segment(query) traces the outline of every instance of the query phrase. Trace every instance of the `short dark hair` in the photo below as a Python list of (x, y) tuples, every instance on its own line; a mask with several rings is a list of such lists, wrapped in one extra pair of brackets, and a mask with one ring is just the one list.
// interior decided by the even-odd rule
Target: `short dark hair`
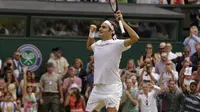
[(168, 82), (168, 83), (173, 82), (176, 84), (176, 81), (172, 79), (171, 78)]
[(196, 82), (192, 82), (191, 81), (190, 86), (192, 85), (195, 85), (197, 88), (198, 83), (195, 81)]

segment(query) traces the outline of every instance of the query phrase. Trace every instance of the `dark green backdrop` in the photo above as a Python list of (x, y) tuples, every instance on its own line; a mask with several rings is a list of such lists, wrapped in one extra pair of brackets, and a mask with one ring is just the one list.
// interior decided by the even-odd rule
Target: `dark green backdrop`
[[(18, 39), (13, 38), (11, 39), (1, 39), (0, 42), (0, 53), (4, 53), (2, 54), (0, 54), (1, 57), (4, 62), (7, 57), (12, 57), (12, 53), (18, 49), (21, 45), (26, 44), (32, 44), (36, 46), (41, 51), (43, 60), (41, 65), (40, 70), (36, 71), (37, 76), (40, 76), (44, 71), (44, 63), (46, 63), (50, 55), (52, 47), (58, 47), (56, 46), (62, 47), (64, 52), (64, 56), (68, 61), (70, 64), (71, 65), (72, 64), (74, 59), (77, 58), (81, 58), (85, 64), (88, 60), (88, 55), (92, 53), (86, 49), (86, 39), (81, 39), (83, 40), (77, 39), (62, 40), (52, 39), (50, 40), (42, 38), (44, 39), (41, 39)], [(151, 41), (147, 42), (143, 41), (138, 41), (137, 43), (132, 46), (132, 48), (125, 52), (123, 54), (121, 62), (120, 67), (125, 67), (127, 60), (131, 58), (135, 60), (135, 62), (137, 62), (136, 60), (138, 60), (140, 56), (141, 55), (145, 53), (145, 45), (148, 43), (152, 43), (154, 48), (155, 53), (156, 52), (158, 51), (159, 43), (161, 42), (157, 41)], [(183, 49), (182, 43), (178, 42), (174, 43), (172, 41), (173, 47), (173, 51), (175, 52), (184, 50)]]

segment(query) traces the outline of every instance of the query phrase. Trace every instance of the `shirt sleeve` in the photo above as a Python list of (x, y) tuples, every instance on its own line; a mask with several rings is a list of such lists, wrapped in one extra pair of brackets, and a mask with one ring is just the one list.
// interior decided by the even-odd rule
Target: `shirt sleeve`
[(63, 83), (63, 89), (66, 90), (68, 85), (68, 81), (69, 83), (68, 78), (66, 78)]
[(152, 74), (156, 81), (159, 81), (159, 77), (160, 78), (158, 74), (156, 73), (152, 73)]
[(174, 76), (175, 80), (178, 80), (178, 72), (173, 70), (172, 72)]
[(124, 48), (123, 51), (123, 52), (130, 49), (131, 48), (131, 44), (130, 46)]
[(81, 89), (82, 87), (82, 80), (80, 79), (79, 78), (78, 85)]
[(90, 46), (94, 52), (97, 42), (98, 43), (102, 40), (98, 40), (98, 41), (94, 43)]
[(161, 88), (155, 85), (153, 86), (154, 88), (154, 97), (157, 97), (158, 94), (161, 90)]
[(188, 37), (184, 40), (183, 44), (184, 46), (188, 45), (190, 38)]
[(192, 35), (193, 39), (197, 42), (200, 43), (200, 38), (198, 36), (194, 35)]
[(68, 67), (69, 65), (68, 61), (64, 58), (64, 67)]
[(130, 46), (126, 47), (125, 48), (124, 41), (126, 40), (118, 40), (120, 39), (114, 41), (116, 41), (116, 48), (120, 50), (122, 52), (128, 50), (126, 49), (130, 49), (128, 47)]

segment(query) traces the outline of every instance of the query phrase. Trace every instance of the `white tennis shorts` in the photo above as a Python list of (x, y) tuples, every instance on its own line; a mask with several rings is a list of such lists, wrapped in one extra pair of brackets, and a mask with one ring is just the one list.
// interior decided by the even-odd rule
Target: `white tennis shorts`
[(118, 110), (119, 109), (120, 101), (122, 94), (122, 84), (118, 84), (106, 85), (96, 84), (98, 85), (95, 85), (91, 93), (87, 103), (86, 110), (87, 112), (91, 112), (95, 110), (98, 111), (100, 111), (105, 105), (107, 109), (109, 107), (111, 108), (115, 107)]

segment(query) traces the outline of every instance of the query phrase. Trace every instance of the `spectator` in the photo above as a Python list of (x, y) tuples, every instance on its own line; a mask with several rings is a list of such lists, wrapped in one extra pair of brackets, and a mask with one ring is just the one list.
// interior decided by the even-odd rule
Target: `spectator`
[(152, 44), (147, 44), (146, 47), (146, 54), (141, 56), (140, 57), (139, 65), (141, 69), (145, 64), (144, 61), (146, 58), (150, 58), (153, 64), (153, 67), (158, 60), (156, 55), (155, 57), (156, 54), (153, 53), (153, 48)]
[(121, 74), (123, 75), (126, 74), (130, 74), (134, 72), (136, 73), (135, 67), (135, 63), (133, 59), (129, 59), (127, 63), (126, 68), (123, 69)]
[(121, 101), (122, 112), (137, 112), (137, 109), (136, 109), (138, 102), (136, 98), (136, 91), (133, 87), (133, 84), (131, 79), (127, 79), (126, 82), (126, 87), (127, 87), (123, 92), (122, 96)]
[[(27, 85), (31, 85), (32, 87), (32, 92), (33, 92), (37, 95), (38, 93), (39, 95), (40, 89), (39, 87), (40, 87), (38, 83), (34, 81), (34, 77), (32, 75), (35, 73), (28, 71), (26, 71), (26, 77)], [(24, 78), (22, 81), (21, 79), (20, 86), (20, 90), (22, 90), (23, 90), (24, 86), (24, 80), (25, 82)], [(22, 91), (22, 92), (23, 92), (24, 91)], [(22, 93), (21, 92), (21, 94), (22, 94)]]
[(155, 73), (155, 68), (154, 68), (150, 59), (151, 58), (146, 58), (145, 61), (145, 66), (141, 69), (139, 75), (140, 73), (140, 82), (138, 83), (143, 82), (148, 82), (153, 81), (155, 84), (159, 79), (159, 77), (157, 73)]
[(166, 50), (168, 54), (168, 60), (171, 60), (177, 58), (177, 55), (172, 52), (172, 47), (171, 43), (166, 43)]
[(163, 112), (182, 112), (183, 107), (184, 103), (184, 94), (180, 91), (179, 91), (175, 80), (169, 80), (168, 83), (168, 89), (164, 89), (162, 90), (162, 94), (159, 95), (162, 100), (163, 98), (166, 102), (166, 110)]
[(138, 84), (137, 77), (134, 75), (130, 75), (128, 79), (131, 79), (133, 84), (133, 88), (138, 89)]
[(179, 73), (183, 66), (184, 62), (188, 62), (191, 63), (190, 58), (190, 47), (189, 46), (185, 46), (184, 48), (184, 52), (183, 56), (177, 57), (177, 58), (172, 60), (174, 64), (175, 62), (176, 66), (176, 69), (178, 73)]
[(186, 90), (188, 89), (183, 89), (183, 91), (185, 95), (184, 109), (182, 110), (185, 112), (198, 112), (200, 109), (200, 102), (199, 98), (200, 96), (197, 92), (197, 83), (195, 82), (191, 82), (190, 87), (191, 92), (189, 91)]
[(198, 36), (198, 28), (196, 26), (192, 26), (190, 29), (190, 33), (189, 37), (186, 38), (183, 43), (184, 46), (189, 46), (191, 49), (190, 56), (192, 56), (196, 51), (195, 47), (196, 49), (195, 45), (196, 46), (197, 43), (200, 43), (200, 38)]
[(65, 29), (66, 29), (66, 27), (64, 23), (64, 21), (60, 21), (62, 20), (58, 21), (55, 21), (55, 33), (54, 34), (58, 36), (62, 36), (67, 35), (67, 33)]
[(14, 71), (13, 68), (14, 68), (13, 65), (14, 67), (13, 63), (12, 58), (7, 58), (5, 63), (4, 61), (4, 63), (2, 69), (2, 75), (5, 76), (8, 70), (9, 71), (11, 71), (9, 70)]
[[(14, 72), (16, 76), (16, 77), (20, 82), (23, 78), (23, 69), (21, 63), (20, 64), (21, 53), (16, 51), (15, 53), (14, 51), (13, 58), (13, 66)], [(25, 54), (22, 54), (22, 58), (23, 56)]]
[(168, 82), (169, 80), (173, 80), (178, 81), (178, 72), (174, 70), (173, 69), (173, 62), (172, 61), (168, 61), (167, 60), (166, 65), (164, 68), (162, 73), (160, 77), (160, 86), (162, 89), (165, 88), (163, 89), (167, 88)]
[(162, 53), (161, 56), (161, 60), (158, 61), (155, 66), (155, 72), (160, 75), (161, 75), (161, 74), (163, 71), (165, 67), (168, 60), (168, 58), (167, 53)]
[(0, 35), (9, 35), (10, 34), (8, 30), (5, 26), (6, 25), (1, 25), (0, 23)]
[(50, 62), (52, 62), (54, 64), (55, 68), (54, 71), (55, 69), (55, 73), (60, 74), (61, 77), (63, 78), (66, 74), (68, 70), (68, 66), (69, 66), (68, 62), (62, 55), (62, 51), (60, 47), (55, 48), (53, 49), (53, 53), (55, 57), (56, 58), (51, 58), (47, 61)]
[(161, 42), (159, 46), (159, 53), (156, 53), (156, 57), (157, 55), (156, 59), (159, 60), (161, 58), (161, 54), (165, 52), (166, 52), (166, 43), (165, 42)]
[(138, 96), (139, 105), (140, 109), (140, 112), (158, 112), (157, 105), (156, 106), (157, 102), (156, 104), (156, 98), (158, 94), (161, 90), (160, 87), (156, 86), (157, 85), (152, 85), (153, 88), (150, 92), (150, 88), (148, 84), (147, 83), (143, 83), (142, 88), (143, 86), (143, 93)]
[[(181, 86), (182, 90), (187, 89), (185, 90), (190, 91), (190, 83), (195, 81), (193, 80), (192, 79), (192, 67), (188, 67), (184, 68), (184, 69), (181, 73), (180, 84), (180, 88)], [(184, 74), (183, 72), (184, 70)]]
[(91, 62), (95, 61), (94, 60), (94, 58), (93, 54), (89, 56), (89, 62), (87, 63), (86, 70), (87, 74), (90, 70), (89, 67)]
[(78, 77), (76, 75), (76, 71), (74, 67), (70, 67), (68, 73), (69, 73), (69, 77), (64, 80), (63, 86), (63, 90), (65, 93), (68, 92), (69, 87), (74, 83), (75, 83), (80, 87), (78, 88), (82, 88), (82, 80)]
[(81, 59), (80, 58), (76, 58), (74, 61), (73, 66), (75, 68), (76, 72), (76, 77), (77, 75), (80, 79), (81, 77), (82, 83), (82, 93), (84, 94), (85, 93), (87, 80), (86, 81), (87, 77), (87, 73), (83, 68), (83, 63)]
[(27, 83), (27, 79), (26, 77), (28, 68), (27, 67), (23, 69), (24, 71), (24, 79), (23, 90), (23, 94), (24, 108), (24, 112), (37, 112), (37, 106), (36, 95), (33, 91), (33, 87), (32, 84), (28, 83), (30, 84)]
[(70, 109), (70, 112), (85, 112), (85, 110), (86, 106), (84, 97), (82, 96), (80, 92), (81, 92), (81, 90), (76, 83), (73, 83), (69, 89), (69, 93), (66, 98), (65, 102), (65, 106), (69, 105)]
[(17, 79), (15, 77), (12, 71), (7, 71), (4, 81), (5, 81), (4, 88), (5, 88), (10, 92), (12, 93), (12, 96), (15, 101), (17, 99), (17, 95), (16, 92), (17, 94), (17, 89), (19, 84)]
[[(40, 80), (41, 90), (42, 88), (43, 92), (40, 97), (40, 103), (44, 105), (44, 110), (42, 111), (46, 112), (50, 112), (48, 111), (54, 112), (58, 112), (59, 110), (59, 100), (62, 105), (63, 101), (63, 91), (61, 86), (62, 82), (60, 75), (54, 72), (54, 70), (55, 68), (53, 63), (49, 62), (49, 64), (48, 62), (46, 66), (47, 68), (47, 72), (44, 74), (42, 76)], [(59, 97), (59, 95), (60, 96), (60, 100)], [(60, 92), (60, 95), (59, 94)]]
[(88, 99), (91, 92), (93, 88), (94, 84), (94, 62), (90, 62), (90, 71), (88, 75), (87, 76), (87, 85), (85, 95), (87, 99)]
[(193, 69), (193, 71), (197, 70), (198, 63), (200, 63), (200, 43), (196, 44), (196, 52), (190, 57), (192, 58), (190, 58)]
[(192, 74), (192, 79), (196, 81), (196, 82), (200, 82), (200, 62), (198, 65), (197, 71), (194, 71)]
[(19, 108), (16, 103), (16, 102), (13, 97), (11, 92), (7, 91), (5, 91), (5, 92), (3, 103), (2, 101), (0, 106), (1, 108), (1, 112), (14, 112), (18, 110), (19, 110)]
[(185, 1), (183, 0), (170, 0), (170, 3), (173, 4), (181, 5), (185, 5)]

